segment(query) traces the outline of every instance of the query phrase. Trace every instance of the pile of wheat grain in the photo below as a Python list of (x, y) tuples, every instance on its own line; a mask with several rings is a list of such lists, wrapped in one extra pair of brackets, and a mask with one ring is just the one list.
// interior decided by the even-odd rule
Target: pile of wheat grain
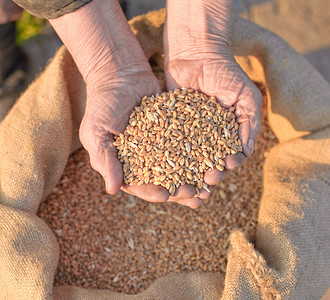
[(203, 181), (203, 176), (207, 170), (216, 168), (220, 171), (224, 171), (225, 165), (224, 158), (229, 154), (235, 154), (242, 151), (241, 141), (238, 136), (238, 130), (239, 126), (236, 120), (234, 107), (224, 108), (213, 98), (192, 89), (182, 88), (141, 99), (141, 104), (134, 109), (130, 116), (129, 123), (124, 132), (119, 135), (114, 144), (118, 148), (120, 160), (123, 166), (125, 184), (141, 185), (150, 183), (163, 186), (173, 195), (176, 189), (181, 185), (189, 184), (195, 186), (197, 195), (202, 188), (209, 189)]

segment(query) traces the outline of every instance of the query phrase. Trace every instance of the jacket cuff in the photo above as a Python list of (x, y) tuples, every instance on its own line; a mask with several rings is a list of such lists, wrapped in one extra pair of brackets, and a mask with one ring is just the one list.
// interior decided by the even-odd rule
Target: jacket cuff
[(59, 17), (65, 14), (71, 13), (92, 1), (93, 0), (58, 0), (54, 1), (50, 0), (47, 1), (43, 0), (14, 0), (14, 2), (26, 10), (33, 15), (41, 18), (50, 19), (54, 19)]

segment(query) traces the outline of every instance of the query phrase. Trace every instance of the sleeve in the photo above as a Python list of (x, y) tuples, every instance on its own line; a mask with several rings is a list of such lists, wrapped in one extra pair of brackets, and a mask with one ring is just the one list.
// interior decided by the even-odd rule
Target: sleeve
[(40, 18), (53, 19), (57, 18), (65, 14), (73, 12), (79, 8), (87, 4), (93, 0), (54, 0), (56, 1), (48, 0), (13, 0), (15, 3), (26, 10), (30, 13)]

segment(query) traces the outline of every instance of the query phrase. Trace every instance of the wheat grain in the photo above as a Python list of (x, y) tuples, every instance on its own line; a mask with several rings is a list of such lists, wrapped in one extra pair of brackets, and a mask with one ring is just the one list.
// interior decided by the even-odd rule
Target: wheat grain
[[(135, 184), (140, 185), (148, 182), (162, 186), (169, 190), (170, 194), (174, 194), (176, 189), (182, 184), (191, 184), (199, 189), (207, 187), (201, 183), (205, 172), (209, 169), (215, 169), (222, 171), (226, 168), (223, 159), (227, 154), (235, 154), (242, 151), (241, 141), (238, 136), (239, 125), (235, 119), (235, 107), (224, 108), (215, 99), (192, 89), (182, 88), (148, 97), (143, 97), (141, 104), (132, 111), (127, 129), (117, 137), (114, 144), (118, 149), (118, 157), (123, 164), (124, 180), (126, 184)], [(166, 174), (160, 176), (158, 172)], [(141, 169), (145, 170), (139, 173)]]

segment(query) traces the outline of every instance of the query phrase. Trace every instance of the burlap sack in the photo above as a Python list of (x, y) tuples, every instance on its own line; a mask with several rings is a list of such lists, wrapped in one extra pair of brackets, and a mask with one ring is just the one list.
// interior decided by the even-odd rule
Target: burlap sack
[[(269, 103), (268, 109), (270, 124), (280, 143), (268, 154), (264, 169), (264, 188), (255, 240), (250, 241), (240, 232), (232, 232), (226, 276), (223, 280), (218, 274), (205, 273), (173, 274), (158, 280), (142, 293), (137, 295), (123, 295), (104, 290), (90, 290), (74, 287), (53, 287), (53, 279), (58, 260), (59, 250), (55, 237), (46, 224), (35, 215), (37, 208), (59, 180), (70, 153), (79, 147), (78, 130), (85, 106), (85, 86), (66, 48), (62, 47), (47, 68), (20, 98), (0, 125), (0, 299), (9, 299), (165, 299), (191, 300), (204, 299), (320, 299), (330, 285), (330, 151), (330, 89), (328, 84), (303, 57), (299, 55), (282, 40), (274, 34), (238, 17), (234, 17), (232, 23), (232, 48), (242, 66), (252, 79), (263, 83), (267, 88)], [(164, 20), (164, 10), (135, 18), (130, 23), (148, 57), (162, 49), (162, 27)]]

